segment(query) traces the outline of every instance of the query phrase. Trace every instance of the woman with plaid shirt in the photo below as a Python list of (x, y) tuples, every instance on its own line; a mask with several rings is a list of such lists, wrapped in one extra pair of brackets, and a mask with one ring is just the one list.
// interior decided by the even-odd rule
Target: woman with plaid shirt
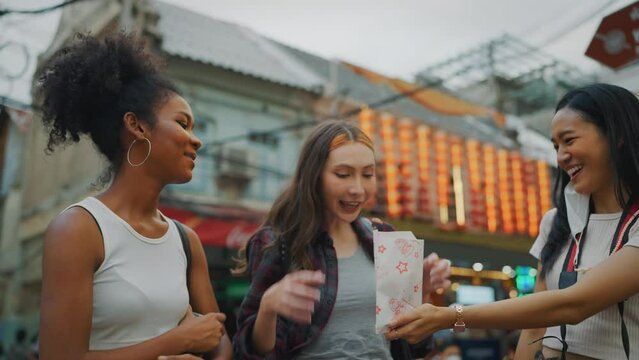
[[(234, 338), (235, 357), (241, 359), (329, 359), (352, 358), (377, 359), (406, 359), (423, 356), (430, 346), (430, 340), (413, 345), (400, 341), (389, 341), (381, 334), (375, 334), (375, 276), (373, 260), (372, 222), (359, 216), (363, 207), (376, 192), (375, 161), (372, 142), (359, 128), (343, 121), (327, 121), (317, 126), (304, 142), (293, 181), (276, 200), (263, 226), (249, 241), (236, 273), (248, 274), (251, 282), (249, 292), (243, 302), (238, 317), (238, 330)], [(424, 299), (432, 289), (449, 286), (449, 264), (432, 254), (424, 262)], [(378, 224), (378, 230), (385, 231), (393, 230), (389, 224)]]

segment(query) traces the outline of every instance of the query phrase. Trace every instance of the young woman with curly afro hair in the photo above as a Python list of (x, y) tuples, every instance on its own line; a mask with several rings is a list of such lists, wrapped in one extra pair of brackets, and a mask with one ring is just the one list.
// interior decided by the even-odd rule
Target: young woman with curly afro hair
[(190, 271), (186, 277), (187, 262), (177, 225), (158, 211), (159, 194), (166, 185), (190, 181), (201, 142), (194, 134), (195, 119), (190, 107), (175, 86), (160, 73), (158, 61), (145, 50), (142, 40), (130, 35), (120, 33), (101, 39), (88, 35), (78, 35), (71, 44), (58, 52), (43, 68), (38, 91), (42, 106), (44, 123), (51, 128), (47, 148), (50, 152), (58, 145), (78, 142), (82, 135), (87, 135), (110, 164), (106, 173), (110, 183), (102, 193), (70, 206), (59, 214), (48, 227), (44, 243), (40, 338), (40, 348), (43, 359), (155, 359), (160, 358), (191, 359), (196, 354), (211, 352), (218, 358), (230, 358), (232, 350), (224, 328), (225, 316), (220, 313), (209, 278), (205, 255), (198, 236), (191, 229), (185, 228), (192, 252)]

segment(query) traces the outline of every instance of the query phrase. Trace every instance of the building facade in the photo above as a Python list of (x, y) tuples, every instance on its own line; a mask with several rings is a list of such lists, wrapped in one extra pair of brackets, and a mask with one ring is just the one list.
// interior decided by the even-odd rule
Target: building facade
[[(515, 286), (513, 274), (501, 272), (503, 266), (535, 265), (527, 251), (536, 235), (539, 219), (550, 206), (550, 181), (552, 169), (545, 161), (522, 154), (519, 144), (504, 127), (506, 115), (487, 106), (470, 103), (439, 90), (389, 78), (353, 64), (325, 59), (268, 39), (247, 28), (206, 17), (160, 1), (112, 1), (82, 2), (66, 7), (51, 47), (41, 58), (41, 63), (70, 41), (75, 31), (88, 31), (101, 36), (125, 24), (147, 38), (150, 47), (166, 59), (166, 74), (177, 83), (196, 115), (196, 133), (203, 143), (191, 183), (166, 187), (161, 199), (161, 211), (191, 226), (203, 241), (219, 303), (229, 316), (228, 326), (233, 328), (232, 313), (245, 293), (247, 281), (229, 276), (234, 254), (261, 222), (267, 209), (291, 177), (304, 136), (313, 125), (327, 118), (344, 118), (358, 123), (375, 140), (378, 165), (378, 194), (366, 214), (382, 217), (426, 240), (426, 250), (454, 260), (456, 280), (477, 285), (495, 280), (501, 297), (512, 296)], [(33, 123), (19, 147), (24, 160), (11, 196), (6, 197), (2, 225), (2, 249), (16, 248), (12, 262), (2, 262), (3, 322), (23, 323), (33, 330), (37, 325), (41, 279), (41, 254), (44, 231), (53, 217), (70, 204), (100, 189), (91, 186), (106, 164), (87, 140), (48, 156), (43, 153), (47, 136), (35, 111)], [(481, 262), (488, 271), (469, 271), (473, 262)]]

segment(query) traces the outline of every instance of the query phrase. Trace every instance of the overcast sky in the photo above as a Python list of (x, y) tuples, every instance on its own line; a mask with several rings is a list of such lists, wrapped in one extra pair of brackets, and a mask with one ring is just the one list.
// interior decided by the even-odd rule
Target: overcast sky
[(319, 55), (347, 60), (396, 77), (410, 78), (423, 67), (446, 59), (505, 33), (516, 35), (532, 45), (547, 44), (545, 51), (585, 69), (592, 69), (598, 65), (583, 55), (602, 17), (628, 4), (633, 1), (575, 0), (376, 0), (324, 0), (320, 1), (288, 0), (259, 1), (255, 0), (166, 0), (172, 3), (218, 18), (241, 24), (274, 39)]
[[(422, 68), (447, 59), (505, 33), (510, 33), (533, 45), (542, 45), (545, 52), (588, 71), (597, 71), (601, 66), (583, 55), (602, 17), (633, 2), (628, 0), (373, 0), (164, 0), (171, 3), (220, 19), (246, 26), (265, 36), (321, 56), (345, 60), (385, 74), (410, 80)], [(6, 16), (0, 18), (0, 45), (12, 41), (28, 44), (32, 71), (36, 54), (46, 48), (54, 33), (59, 11), (47, 15), (31, 16)], [(9, 96), (28, 103), (29, 77), (25, 76), (10, 86), (0, 75), (0, 96)], [(22, 55), (15, 45), (10, 51), (0, 49), (0, 74), (16, 72), (18, 67), (6, 65), (17, 63)], [(11, 8), (30, 9), (56, 4), (63, 0), (2, 0), (0, 6)]]

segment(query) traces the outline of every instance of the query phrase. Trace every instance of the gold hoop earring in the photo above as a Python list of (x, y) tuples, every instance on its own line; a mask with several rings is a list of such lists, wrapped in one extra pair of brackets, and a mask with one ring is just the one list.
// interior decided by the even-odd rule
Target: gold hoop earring
[(130, 153), (133, 146), (139, 139), (135, 139), (130, 145), (127, 152), (127, 161), (131, 167), (138, 167), (144, 164), (149, 157), (150, 156), (151, 148), (151, 143), (149, 139), (147, 138), (142, 138), (142, 140), (145, 140), (148, 144), (148, 151), (145, 157), (141, 162), (137, 164), (133, 164), (131, 161), (130, 157)]

